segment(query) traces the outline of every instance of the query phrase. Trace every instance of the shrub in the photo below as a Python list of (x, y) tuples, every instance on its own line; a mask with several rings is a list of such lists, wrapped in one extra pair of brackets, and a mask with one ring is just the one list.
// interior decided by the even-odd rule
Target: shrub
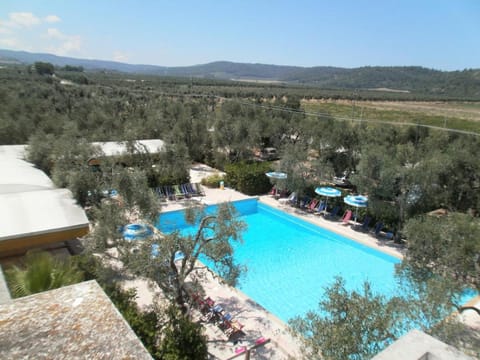
[(230, 186), (248, 195), (257, 195), (267, 193), (272, 186), (269, 179), (265, 174), (266, 172), (271, 171), (271, 167), (269, 163), (257, 162), (251, 163), (240, 162), (240, 163), (229, 164), (225, 168), (227, 174), (226, 181)]
[(167, 315), (169, 320), (167, 325), (163, 332), (164, 337), (162, 341), (160, 352), (162, 360), (171, 360), (208, 359), (208, 355), (207, 338), (204, 334), (202, 325), (191, 321), (186, 315), (182, 314), (180, 310), (172, 304), (167, 310)]
[(161, 359), (158, 355), (158, 317), (154, 310), (142, 311), (138, 308), (136, 301), (137, 295), (135, 289), (123, 290), (116, 284), (101, 284), (104, 290), (119, 311), (128, 323), (139, 339), (141, 340), (145, 347), (155, 359)]
[(219, 183), (224, 180), (224, 175), (223, 175), (219, 173), (215, 173), (215, 174), (209, 176), (201, 180), (201, 184), (210, 188), (214, 188), (219, 187)]
[(83, 274), (70, 259), (57, 258), (46, 252), (32, 251), (27, 253), (25, 260), (25, 265), (21, 267), (15, 266), (5, 271), (6, 279), (13, 297), (21, 297), (77, 283), (83, 281)]

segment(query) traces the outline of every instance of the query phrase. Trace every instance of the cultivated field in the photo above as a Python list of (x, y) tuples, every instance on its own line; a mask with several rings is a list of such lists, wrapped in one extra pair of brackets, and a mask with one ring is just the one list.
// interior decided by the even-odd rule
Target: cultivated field
[(320, 100), (303, 100), (302, 104), (306, 112), (328, 113), (334, 116), (349, 118), (362, 119), (420, 124), (444, 127), (460, 130), (472, 131), (480, 134), (480, 102), (442, 102), (382, 101)]

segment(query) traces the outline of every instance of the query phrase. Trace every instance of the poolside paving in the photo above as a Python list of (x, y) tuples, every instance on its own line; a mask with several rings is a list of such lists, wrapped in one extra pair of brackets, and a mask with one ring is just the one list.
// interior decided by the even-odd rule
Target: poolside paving
[[(235, 355), (235, 349), (240, 346), (252, 346), (259, 337), (271, 338), (272, 342), (259, 349), (250, 357), (256, 359), (277, 359), (300, 358), (300, 352), (301, 344), (291, 334), (287, 325), (277, 317), (266, 310), (239, 290), (226, 285), (217, 277), (201, 265), (198, 271), (194, 276), (200, 279), (207, 294), (244, 325), (245, 334), (236, 345), (227, 339), (223, 333), (213, 323), (205, 326), (209, 341), (209, 352), (218, 359), (226, 359)], [(252, 198), (256, 198), (263, 203), (282, 210), (307, 221), (323, 227), (359, 242), (385, 252), (398, 258), (402, 258), (402, 249), (396, 246), (391, 242), (376, 238), (370, 234), (353, 230), (350, 226), (342, 226), (339, 221), (332, 221), (326, 220), (322, 217), (306, 213), (292, 207), (286, 206), (271, 196), (251, 197), (229, 188), (211, 188), (203, 187), (205, 197), (175, 201), (167, 201), (162, 204), (162, 211), (172, 211), (181, 209), (193, 202), (209, 205)], [(190, 175), (192, 182), (200, 182), (203, 177), (211, 175), (217, 171), (204, 165), (197, 165), (192, 168)]]
[[(244, 335), (237, 342), (227, 339), (223, 332), (213, 324), (206, 324), (205, 327), (208, 338), (208, 348), (213, 359), (228, 359), (236, 355), (235, 350), (241, 346), (251, 347), (255, 344), (255, 340), (262, 337), (271, 339), (271, 342), (253, 352), (249, 358), (254, 359), (296, 359), (301, 358), (301, 345), (297, 339), (292, 336), (287, 325), (277, 317), (266, 310), (239, 290), (224, 284), (222, 280), (204, 266), (199, 263), (197, 269), (192, 275), (191, 281), (201, 281), (206, 294), (222, 306), (225, 311), (231, 313), (243, 326)], [(328, 220), (321, 216), (310, 214), (284, 204), (271, 196), (266, 195), (258, 197), (259, 201), (268, 205), (274, 207), (370, 247), (401, 259), (406, 250), (383, 236), (376, 237), (373, 233), (357, 231), (354, 226), (341, 224), (339, 220)], [(251, 197), (229, 188), (203, 188), (205, 192), (205, 197), (175, 201), (167, 201), (162, 204), (162, 211), (170, 211), (182, 209), (192, 201), (207, 205), (217, 204), (222, 202), (243, 200)], [(197, 164), (190, 170), (191, 182), (200, 182), (202, 178), (214, 174), (216, 170), (201, 164)], [(138, 280), (137, 289), (140, 303), (147, 306), (152, 300), (152, 293), (142, 280)], [(461, 317), (474, 329), (480, 329), (480, 324), (473, 314), (465, 314)], [(473, 303), (480, 306), (480, 301), (478, 297)], [(194, 312), (194, 318), (199, 319), (199, 314)], [(238, 359), (244, 358), (241, 354)]]

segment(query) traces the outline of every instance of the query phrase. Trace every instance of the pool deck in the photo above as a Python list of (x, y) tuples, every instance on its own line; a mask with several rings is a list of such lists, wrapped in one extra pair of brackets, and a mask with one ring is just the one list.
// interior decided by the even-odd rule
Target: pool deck
[[(209, 353), (218, 359), (227, 359), (235, 355), (235, 349), (241, 346), (252, 347), (257, 339), (261, 337), (272, 339), (270, 343), (255, 350), (255, 354), (251, 354), (251, 359), (279, 359), (300, 358), (301, 343), (290, 334), (287, 324), (263, 308), (239, 290), (223, 284), (221, 280), (201, 265), (198, 270), (193, 276), (202, 282), (206, 294), (219, 304), (244, 326), (244, 335), (236, 345), (227, 339), (223, 333), (213, 324), (206, 324), (205, 328), (209, 341)], [(397, 247), (390, 241), (379, 239), (370, 234), (353, 230), (350, 226), (341, 225), (339, 221), (326, 220), (322, 217), (304, 212), (289, 206), (285, 206), (271, 196), (251, 197), (229, 188), (211, 188), (203, 187), (206, 196), (176, 201), (167, 201), (162, 204), (162, 212), (180, 210), (192, 202), (210, 205), (227, 202), (256, 198), (263, 203), (291, 214), (309, 222), (327, 229), (398, 258), (402, 258), (402, 249)], [(213, 172), (206, 167), (202, 167), (201, 170), (191, 171), (191, 182), (199, 182), (201, 178)], [(199, 314), (194, 314), (196, 318)]]
[[(213, 359), (229, 359), (235, 356), (235, 351), (238, 347), (245, 346), (249, 348), (255, 344), (255, 340), (262, 337), (271, 339), (271, 342), (253, 351), (250, 359), (295, 359), (300, 358), (301, 343), (290, 334), (288, 325), (270, 313), (240, 291), (223, 283), (224, 282), (203, 266), (199, 265), (198, 270), (192, 275), (192, 279), (200, 280), (206, 293), (244, 326), (243, 330), (244, 334), (237, 343), (228, 340), (224, 334), (213, 324), (206, 324), (205, 327), (208, 338), (208, 349)], [(261, 202), (309, 222), (322, 227), (382, 252), (401, 259), (404, 253), (404, 249), (383, 236), (377, 237), (372, 233), (355, 230), (353, 225), (343, 225), (337, 220), (328, 220), (321, 216), (310, 214), (282, 203), (269, 195), (257, 197)], [(206, 195), (192, 200), (169, 201), (162, 203), (162, 212), (182, 209), (192, 201), (203, 204), (209, 205), (252, 198), (232, 189), (209, 188), (203, 187)], [(138, 279), (135, 284), (130, 284), (137, 288), (140, 304), (148, 305), (153, 300), (150, 289)], [(193, 167), (190, 173), (192, 182), (200, 182), (201, 178), (212, 174), (215, 170), (203, 165)], [(480, 321), (474, 311), (467, 311), (462, 316), (463, 321), (473, 329), (480, 329)], [(473, 300), (471, 305), (480, 306), (480, 297)], [(194, 312), (194, 318), (199, 318), (199, 314)], [(238, 359), (246, 358), (241, 354)]]

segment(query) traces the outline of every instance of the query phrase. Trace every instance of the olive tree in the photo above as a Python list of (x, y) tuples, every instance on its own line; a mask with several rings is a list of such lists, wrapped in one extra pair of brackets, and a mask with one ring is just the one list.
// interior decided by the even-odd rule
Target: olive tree
[(304, 316), (295, 318), (290, 321), (294, 334), (300, 338), (303, 344), (303, 354), (305, 358), (312, 359), (358, 360), (369, 359), (393, 342), (402, 335), (413, 329), (419, 329), (467, 352), (478, 351), (478, 339), (469, 335), (468, 342), (464, 326), (452, 314), (460, 294), (457, 284), (425, 272), (419, 277), (419, 271), (405, 264), (396, 272), (397, 284), (397, 295), (389, 298), (383, 295), (375, 293), (369, 283), (365, 282), (360, 289), (349, 290), (343, 278), (337, 278), (332, 285), (326, 288), (324, 299), (320, 301), (318, 310), (309, 312)]
[[(194, 234), (184, 234), (179, 231), (168, 233), (161, 233), (155, 229), (159, 214), (159, 202), (152, 190), (148, 188), (145, 177), (142, 173), (125, 170), (119, 179), (115, 181), (121, 200), (108, 199), (95, 208), (91, 214), (96, 224), (86, 240), (86, 245), (91, 252), (112, 256), (108, 249), (116, 248), (114, 257), (123, 262), (125, 268), (130, 272), (147, 278), (156, 284), (166, 296), (174, 301), (185, 311), (187, 277), (196, 267), (200, 256), (210, 259), (216, 266), (217, 272), (230, 284), (234, 284), (241, 271), (241, 267), (234, 262), (232, 241), (241, 241), (241, 234), (245, 227), (244, 223), (237, 218), (234, 207), (227, 203), (219, 205), (216, 213), (207, 213), (204, 207), (189, 207), (186, 211), (186, 222), (197, 227)], [(135, 214), (136, 221), (144, 224), (152, 230), (152, 235), (143, 240), (131, 241), (124, 239), (121, 231), (122, 227), (132, 220), (132, 214)], [(180, 253), (184, 256), (182, 260), (177, 260)]]
[(450, 277), (463, 283), (468, 283), (480, 290), (480, 221), (470, 215), (458, 213), (453, 213), (441, 217), (426, 215), (410, 219), (405, 226), (405, 232), (408, 238), (409, 244), (406, 256), (406, 262), (413, 266), (427, 269), (444, 277)]
[(237, 219), (234, 207), (227, 203), (219, 204), (217, 212), (212, 214), (206, 213), (204, 208), (192, 207), (186, 210), (186, 223), (198, 226), (193, 234), (183, 234), (178, 230), (168, 234), (156, 234), (138, 244), (132, 244), (132, 242), (121, 240), (119, 245), (122, 250), (121, 258), (129, 269), (135, 273), (147, 277), (160, 287), (164, 294), (176, 302), (185, 311), (188, 276), (199, 266), (198, 261), (200, 257), (206, 258), (214, 263), (217, 272), (229, 285), (235, 285), (243, 267), (235, 263), (232, 242), (241, 241), (241, 233), (245, 227), (244, 223)]

